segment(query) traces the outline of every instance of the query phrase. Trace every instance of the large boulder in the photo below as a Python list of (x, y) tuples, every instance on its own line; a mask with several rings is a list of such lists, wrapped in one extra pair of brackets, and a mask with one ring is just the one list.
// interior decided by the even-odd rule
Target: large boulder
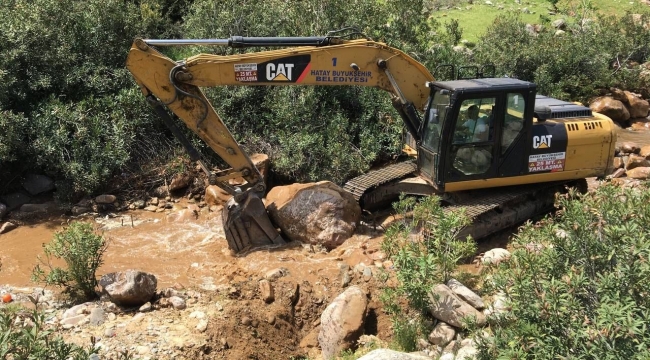
[(297, 184), (275, 187), (267, 194), (267, 209), (273, 220), (282, 230), (290, 240), (313, 244), (319, 244), (329, 249), (333, 249), (341, 244), (353, 234), (361, 215), (361, 210), (359, 205), (352, 195), (329, 181), (323, 181), (317, 183)]
[(431, 289), (429, 296), (430, 304), (429, 309), (432, 316), (446, 323), (459, 328), (464, 328), (463, 319), (473, 317), (475, 322), (480, 326), (486, 323), (485, 315), (477, 310), (469, 304), (456, 295), (450, 288), (443, 284), (438, 284)]
[(605, 115), (609, 117), (614, 121), (621, 123), (623, 123), (630, 119), (630, 114), (623, 102), (614, 99), (610, 97), (599, 97), (590, 104), (590, 108), (594, 111)]
[(640, 95), (632, 93), (628, 91), (624, 91), (628, 101), (628, 108), (631, 118), (643, 118), (647, 117), (650, 110), (650, 103), (640, 97)]
[(322, 350), (322, 355), (325, 360), (334, 358), (342, 351), (350, 348), (363, 333), (367, 307), (367, 300), (365, 292), (360, 288), (356, 286), (351, 286), (333, 300), (324, 311), (321, 316), (321, 329), (318, 337), (318, 341)]
[(44, 175), (28, 174), (22, 183), (24, 189), (28, 191), (32, 196), (47, 192), (55, 189), (54, 181), (50, 178)]
[(99, 284), (102, 288), (102, 291), (108, 295), (111, 301), (119, 305), (128, 306), (139, 306), (149, 301), (155, 295), (157, 284), (157, 280), (154, 275), (144, 272), (136, 270), (128, 270), (123, 272), (116, 272), (107, 274), (101, 277)]

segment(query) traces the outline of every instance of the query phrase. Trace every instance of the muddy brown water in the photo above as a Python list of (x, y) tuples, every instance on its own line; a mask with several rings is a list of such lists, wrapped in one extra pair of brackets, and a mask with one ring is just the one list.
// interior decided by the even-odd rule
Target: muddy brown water
[[(114, 217), (86, 218), (88, 222), (93, 222), (109, 241), (109, 246), (104, 258), (105, 262), (99, 269), (98, 275), (128, 269), (138, 269), (155, 274), (159, 282), (159, 287), (170, 286), (177, 283), (211, 289), (234, 280), (243, 280), (249, 274), (263, 274), (267, 271), (281, 267), (285, 268), (309, 281), (315, 281), (319, 277), (337, 276), (336, 260), (340, 260), (339, 254), (345, 253), (344, 261), (352, 266), (364, 261), (369, 265), (373, 260), (358, 246), (365, 241), (376, 251), (380, 246), (381, 237), (355, 236), (339, 248), (327, 254), (308, 252), (304, 247), (258, 250), (241, 257), (234, 257), (228, 251), (219, 213), (202, 214), (198, 219), (175, 222), (168, 220), (166, 214), (136, 211), (118, 214)], [(15, 286), (33, 286), (30, 277), (33, 268), (38, 262), (37, 256), (43, 256), (43, 244), (50, 241), (56, 231), (60, 230), (68, 219), (64, 217), (54, 217), (31, 225), (23, 225), (8, 233), (0, 235), (0, 284), (9, 284)], [(518, 231), (514, 226), (479, 243), (479, 253), (494, 247), (507, 247), (511, 236)], [(631, 142), (639, 146), (650, 144), (650, 131), (633, 131), (619, 128), (617, 143)]]
[[(309, 246), (294, 245), (277, 249), (260, 249), (241, 256), (233, 256), (228, 250), (221, 223), (220, 215), (213, 213), (203, 214), (196, 219), (175, 222), (168, 220), (166, 214), (141, 211), (130, 211), (114, 217), (87, 218), (83, 221), (92, 222), (110, 243), (104, 256), (105, 262), (98, 270), (98, 275), (129, 269), (138, 269), (157, 275), (159, 289), (179, 283), (185, 286), (199, 287), (208, 290), (213, 290), (232, 281), (244, 281), (253, 274), (263, 275), (272, 269), (283, 268), (305, 281), (316, 282), (321, 277), (336, 278), (338, 274), (337, 263), (342, 260), (352, 266), (364, 261), (369, 265), (373, 262), (360, 247), (360, 243), (369, 241), (370, 236), (356, 235), (340, 247), (329, 253), (314, 252)], [(0, 283), (21, 287), (34, 286), (30, 279), (32, 269), (38, 262), (37, 256), (43, 257), (43, 244), (51, 241), (55, 232), (63, 228), (64, 218), (57, 218), (30, 225), (25, 225), (0, 236), (0, 259), (2, 266), (0, 273)], [(375, 248), (379, 247), (380, 239), (373, 240)], [(339, 257), (345, 252), (345, 260)]]

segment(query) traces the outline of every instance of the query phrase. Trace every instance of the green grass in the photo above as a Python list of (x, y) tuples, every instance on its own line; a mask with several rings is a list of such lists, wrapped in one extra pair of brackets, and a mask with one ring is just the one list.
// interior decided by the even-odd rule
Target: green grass
[[(589, 3), (596, 13), (609, 15), (610, 14), (622, 15), (627, 11), (631, 11), (638, 7), (648, 7), (641, 4), (639, 0), (561, 0), (558, 4), (559, 13), (551, 15), (552, 5), (548, 0), (522, 0), (520, 5), (513, 0), (490, 0), (493, 5), (486, 5), (484, 0), (474, 0), (472, 5), (466, 0), (454, 1), (455, 5), (446, 10), (439, 10), (431, 16), (442, 23), (446, 23), (453, 19), (457, 20), (463, 32), (463, 38), (475, 43), (497, 16), (509, 12), (521, 14), (521, 18), (529, 24), (538, 24), (543, 22), (542, 17), (546, 17), (552, 21), (561, 18), (566, 18), (581, 11)], [(529, 9), (530, 13), (522, 13), (523, 8)]]

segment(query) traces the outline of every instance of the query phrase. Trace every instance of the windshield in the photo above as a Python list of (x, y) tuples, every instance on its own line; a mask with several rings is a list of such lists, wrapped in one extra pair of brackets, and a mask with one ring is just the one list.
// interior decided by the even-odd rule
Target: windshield
[(444, 123), (446, 115), (446, 110), (449, 104), (450, 98), (450, 92), (447, 90), (438, 88), (434, 88), (432, 91), (432, 97), (429, 98), (429, 102), (425, 116), (425, 126), (422, 141), (422, 145), (437, 152), (443, 123)]

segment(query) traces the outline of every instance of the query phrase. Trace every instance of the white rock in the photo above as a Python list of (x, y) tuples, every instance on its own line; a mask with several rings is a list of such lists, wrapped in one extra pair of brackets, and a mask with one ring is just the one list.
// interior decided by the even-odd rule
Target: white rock
[(455, 358), (457, 360), (471, 360), (476, 359), (476, 355), (478, 354), (478, 351), (475, 346), (471, 344), (461, 347), (458, 351)]
[(347, 349), (354, 344), (358, 338), (363, 332), (367, 306), (367, 300), (365, 292), (360, 288), (356, 286), (351, 286), (346, 290), (335, 298), (327, 307), (321, 315), (321, 328), (318, 337), (318, 342), (322, 350), (322, 354), (324, 359), (328, 360), (333, 358), (343, 350)]
[(196, 327), (196, 328), (199, 332), (203, 332), (206, 331), (208, 325), (208, 321), (207, 319), (204, 319), (200, 320)]
[(430, 302), (429, 309), (432, 316), (444, 322), (456, 327), (463, 328), (463, 319), (467, 317), (473, 317), (479, 326), (485, 324), (486, 319), (484, 315), (469, 304), (453, 293), (451, 289), (443, 284), (439, 284), (431, 288), (428, 295)]
[(484, 255), (481, 260), (483, 264), (497, 264), (510, 258), (511, 254), (508, 250), (501, 248), (494, 248), (494, 249), (487, 251)]
[(186, 308), (186, 303), (184, 299), (180, 297), (176, 296), (173, 296), (169, 298), (169, 301), (176, 310), (182, 310)]
[(435, 345), (444, 346), (451, 342), (455, 336), (456, 332), (453, 327), (443, 322), (439, 322), (434, 328), (428, 337), (429, 342)]
[(454, 360), (454, 354), (450, 353), (446, 353), (442, 355), (438, 360)]
[(204, 312), (197, 310), (195, 311), (194, 311), (188, 316), (191, 318), (201, 319), (205, 319), (206, 318), (206, 314)]
[(454, 279), (450, 279), (446, 285), (457, 295), (466, 301), (471, 305), (477, 309), (484, 309), (485, 305), (481, 297), (468, 288), (464, 285), (458, 281)]

